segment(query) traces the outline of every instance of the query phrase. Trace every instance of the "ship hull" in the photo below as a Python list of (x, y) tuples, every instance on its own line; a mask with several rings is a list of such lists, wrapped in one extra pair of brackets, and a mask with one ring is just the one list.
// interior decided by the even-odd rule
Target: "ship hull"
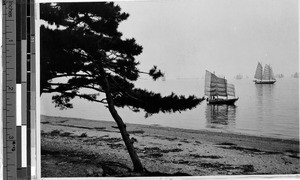
[(277, 81), (273, 80), (275, 81), (262, 81), (254, 80), (255, 84), (273, 84)]
[(210, 99), (208, 100), (208, 104), (213, 104), (211, 105), (217, 104), (215, 105), (219, 104), (218, 105), (220, 104), (233, 105), (234, 105), (234, 103), (240, 98), (235, 98), (231, 99)]

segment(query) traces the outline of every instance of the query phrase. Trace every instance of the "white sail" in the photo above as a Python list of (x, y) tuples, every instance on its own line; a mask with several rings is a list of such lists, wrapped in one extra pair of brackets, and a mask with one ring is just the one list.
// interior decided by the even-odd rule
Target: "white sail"
[(275, 80), (275, 77), (272, 69), (269, 65), (270, 69), (270, 78), (271, 80)]
[(264, 80), (270, 80), (270, 69), (269, 65), (266, 64), (264, 68), (263, 79)]
[(262, 80), (261, 79), (263, 78), (262, 71), (262, 66), (260, 62), (258, 62), (258, 63), (255, 74), (254, 78)]
[(271, 69), (270, 65), (265, 65), (263, 77), (263, 80), (275, 80), (275, 76), (274, 76), (272, 68)]
[(211, 73), (210, 72), (206, 70), (205, 79), (205, 86), (204, 91), (206, 92), (204, 92), (206, 96), (211, 96), (210, 91), (211, 76)]
[(227, 91), (226, 86), (227, 82), (226, 79), (222, 78), (220, 78), (206, 70), (205, 81), (205, 95), (208, 96), (227, 96)]
[(230, 96), (235, 96), (235, 88), (233, 84), (227, 84), (227, 95)]

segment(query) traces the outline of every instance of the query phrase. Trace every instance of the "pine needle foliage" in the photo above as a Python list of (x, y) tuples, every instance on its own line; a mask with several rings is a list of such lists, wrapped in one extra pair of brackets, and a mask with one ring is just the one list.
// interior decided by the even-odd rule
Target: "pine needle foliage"
[[(146, 116), (161, 112), (178, 112), (193, 108), (199, 104), (202, 99), (194, 96), (185, 97), (172, 94), (168, 96), (162, 97), (159, 93), (155, 93), (145, 89), (139, 89), (135, 88), (134, 83), (139, 77), (141, 73), (147, 74), (155, 80), (165, 75), (155, 66), (147, 72), (140, 71), (137, 66), (141, 63), (135, 59), (143, 50), (141, 45), (137, 44), (135, 38), (127, 39), (122, 39), (122, 33), (118, 31), (118, 27), (119, 23), (126, 20), (129, 16), (129, 14), (122, 12), (119, 6), (111, 2), (97, 2), (93, 3), (49, 3), (41, 4), (41, 19), (51, 25), (55, 25), (57, 28), (51, 28), (45, 25), (41, 25), (41, 93), (50, 93), (54, 92), (59, 93), (52, 98), (58, 108), (62, 109), (67, 108), (73, 108), (72, 99), (76, 97), (82, 98), (87, 100), (107, 104), (106, 98), (99, 98), (105, 91), (105, 87), (104, 76), (108, 81), (112, 97), (116, 107), (128, 107), (135, 111), (145, 110)], [(68, 80), (63, 83), (52, 83), (57, 78)], [(88, 89), (96, 91), (98, 93), (83, 93), (82, 89)]]
[[(57, 26), (54, 29), (50, 26), (44, 25), (40, 27), (41, 41), (41, 83), (41, 93), (57, 93), (52, 98), (53, 102), (61, 109), (73, 107), (72, 100), (76, 97), (82, 98), (89, 101), (103, 103), (108, 109), (117, 124), (126, 147), (132, 161), (135, 172), (143, 172), (145, 170), (136, 152), (125, 125), (122, 119), (119, 115), (115, 107), (128, 107), (135, 111), (142, 109), (146, 112), (146, 117), (152, 114), (162, 112), (178, 112), (192, 108), (199, 104), (202, 100), (193, 96), (186, 97), (182, 96), (178, 96), (173, 93), (168, 96), (162, 97), (159, 93), (155, 93), (144, 89), (139, 89), (135, 88), (134, 83), (139, 77), (141, 73), (147, 74), (155, 80), (163, 76), (163, 73), (155, 66), (147, 72), (140, 71), (138, 68), (139, 63), (135, 57), (142, 53), (143, 49), (141, 45), (137, 44), (134, 38), (128, 39), (122, 39), (122, 33), (118, 31), (118, 27), (119, 23), (127, 19), (129, 14), (121, 12), (121, 8), (113, 3), (103, 2), (96, 3), (51, 3), (40, 4), (41, 19), (49, 24)], [(95, 93), (87, 93), (86, 89)]]

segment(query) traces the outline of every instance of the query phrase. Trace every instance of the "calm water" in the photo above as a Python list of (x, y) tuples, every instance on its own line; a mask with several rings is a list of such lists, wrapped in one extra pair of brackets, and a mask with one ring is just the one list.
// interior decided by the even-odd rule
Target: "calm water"
[[(121, 116), (125, 122), (144, 124), (153, 124), (157, 125), (190, 129), (206, 129), (216, 131), (222, 131), (231, 132), (261, 136), (276, 137), (288, 139), (299, 139), (299, 84), (298, 79), (288, 78), (278, 79), (274, 85), (255, 85), (252, 81), (252, 79), (228, 80), (236, 86), (236, 94), (240, 99), (236, 102), (236, 106), (215, 106), (207, 105), (204, 101), (198, 106), (192, 110), (179, 113), (156, 114), (146, 118), (144, 117), (145, 113), (142, 112), (138, 113), (131, 112), (128, 108), (118, 109)], [(100, 104), (96, 103), (92, 103), (79, 99), (75, 99), (74, 104), (74, 108), (69, 110), (58, 110), (51, 102), (51, 95), (47, 94), (42, 96), (41, 101), (41, 113), (47, 115), (71, 117), (84, 118), (88, 119), (113, 121), (107, 109)], [(137, 87), (145, 88), (153, 91), (162, 93), (164, 95), (169, 95), (172, 91), (178, 94), (188, 95), (193, 94), (200, 97), (204, 96), (204, 79), (181, 79), (179, 80), (171, 80), (154, 82), (150, 80), (141, 80), (137, 83)]]

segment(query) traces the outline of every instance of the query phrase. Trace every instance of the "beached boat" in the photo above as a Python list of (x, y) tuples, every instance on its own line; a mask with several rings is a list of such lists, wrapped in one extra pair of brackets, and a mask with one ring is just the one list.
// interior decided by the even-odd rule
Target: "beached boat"
[(234, 105), (234, 103), (240, 98), (236, 98), (235, 95), (235, 88), (233, 84), (229, 84), (225, 78), (221, 78), (210, 72), (206, 70), (205, 79), (205, 96), (207, 96), (208, 105), (209, 104), (223, 104)]
[(255, 84), (273, 84), (277, 81), (276, 80), (274, 76), (273, 71), (270, 65), (266, 64), (263, 71), (262, 66), (260, 62), (259, 61), (256, 69), (255, 76), (254, 75), (255, 81), (254, 79)]

